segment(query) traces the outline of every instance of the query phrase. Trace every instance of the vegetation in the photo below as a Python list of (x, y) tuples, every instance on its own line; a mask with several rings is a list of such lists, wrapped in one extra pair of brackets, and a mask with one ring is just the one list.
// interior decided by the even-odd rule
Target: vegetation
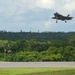
[(16, 32), (18, 33), (14, 32), (16, 33), (8, 32), (0, 32), (0, 61), (13, 61), (17, 62), (15, 61), (20, 62), (20, 61), (23, 62), (28, 62), (33, 61), (31, 62), (42, 61), (75, 61), (75, 35), (74, 37), (75, 33), (74, 32), (64, 33), (59, 32), (55, 33), (51, 32), (47, 33), (39, 33), (23, 32)]
[(19, 68), (17, 69), (0, 69), (0, 75), (75, 75), (75, 68)]
[(61, 32), (39, 32), (41, 33), (37, 32), (21, 32), (23, 31), (19, 32), (12, 32), (0, 31), (0, 39), (3, 40), (10, 40), (14, 41), (19, 40), (26, 40), (35, 39), (39, 41), (43, 41), (54, 40), (60, 40), (64, 41), (70, 38), (75, 36), (75, 32), (67, 32), (69, 33)]

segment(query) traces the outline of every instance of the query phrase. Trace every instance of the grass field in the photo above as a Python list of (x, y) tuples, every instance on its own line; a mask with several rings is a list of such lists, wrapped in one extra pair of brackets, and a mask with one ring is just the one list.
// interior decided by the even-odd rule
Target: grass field
[(14, 69), (0, 69), (0, 75), (75, 75), (75, 68), (16, 68)]

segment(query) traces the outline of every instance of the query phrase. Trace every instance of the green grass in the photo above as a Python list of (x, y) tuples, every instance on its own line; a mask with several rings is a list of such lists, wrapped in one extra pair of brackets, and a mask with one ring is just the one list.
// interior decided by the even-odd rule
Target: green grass
[(16, 68), (14, 69), (0, 69), (0, 75), (75, 75), (75, 68)]

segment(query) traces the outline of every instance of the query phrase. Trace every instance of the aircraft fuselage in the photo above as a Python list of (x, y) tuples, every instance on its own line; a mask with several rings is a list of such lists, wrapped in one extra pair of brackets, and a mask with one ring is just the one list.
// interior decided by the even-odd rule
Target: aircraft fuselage
[(52, 19), (56, 19), (56, 24), (58, 19), (59, 20), (65, 21), (66, 24), (66, 20), (72, 20), (73, 17), (69, 17), (69, 15), (67, 16), (60, 15), (60, 14), (56, 12), (55, 14), (54, 12), (54, 16), (56, 17), (52, 17)]

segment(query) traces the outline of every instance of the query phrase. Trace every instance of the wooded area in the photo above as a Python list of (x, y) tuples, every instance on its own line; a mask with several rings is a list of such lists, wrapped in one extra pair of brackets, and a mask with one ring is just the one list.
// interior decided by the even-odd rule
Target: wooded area
[(32, 62), (41, 61), (75, 61), (75, 32), (67, 32), (69, 33), (61, 32), (44, 32), (38, 33), (32, 32), (34, 33), (30, 32), (10, 32), (0, 31), (0, 61), (14, 61), (21, 62), (19, 61), (25, 62), (34, 61)]

